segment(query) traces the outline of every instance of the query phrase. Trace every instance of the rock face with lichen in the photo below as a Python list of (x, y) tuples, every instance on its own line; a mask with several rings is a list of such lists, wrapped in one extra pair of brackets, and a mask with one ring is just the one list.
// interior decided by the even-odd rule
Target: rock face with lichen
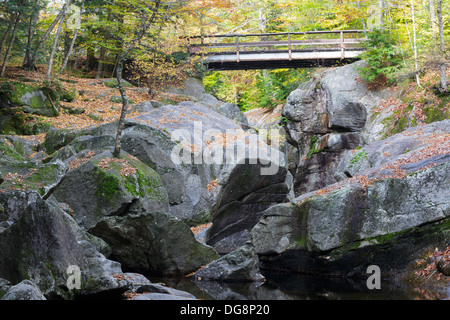
[[(150, 168), (135, 158), (125, 154), (118, 159), (114, 159), (109, 151), (97, 152), (92, 152), (83, 156), (80, 154), (67, 160), (69, 168), (63, 180), (55, 190), (53, 196), (60, 202), (68, 204), (74, 212), (74, 218), (80, 226), (86, 229), (93, 227), (105, 216), (119, 216), (136, 212), (167, 211), (169, 207), (167, 193), (158, 175)], [(71, 190), (78, 190), (76, 193)]]
[[(362, 61), (357, 63), (323, 71), (291, 93), (282, 111), (288, 146), (288, 169), (293, 173), (295, 198), (291, 202), (269, 206), (250, 233), (250, 238), (261, 260), (263, 269), (346, 276), (366, 276), (365, 271), (371, 263), (380, 266), (384, 276), (404, 274), (417, 269), (416, 261), (426, 256), (428, 251), (448, 246), (450, 232), (450, 203), (448, 198), (450, 182), (450, 120), (435, 121), (433, 116), (428, 119), (430, 123), (405, 129), (404, 115), (394, 115), (396, 103), (401, 103), (392, 91), (386, 90), (375, 92), (369, 90), (364, 82), (359, 79), (357, 68), (363, 65)], [(394, 124), (400, 133), (389, 136), (393, 119), (398, 119)]]
[(402, 272), (414, 265), (415, 260), (436, 247), (446, 247), (450, 233), (450, 148), (450, 119), (419, 127), (412, 128), (386, 139), (344, 153), (336, 165), (334, 173), (349, 177), (338, 182), (298, 196), (291, 203), (272, 206), (265, 211), (261, 219), (251, 232), (251, 239), (266, 269), (281, 269), (299, 272), (324, 273), (338, 275), (361, 275), (361, 271), (373, 264), (380, 266), (386, 276), (391, 272)]
[[(26, 279), (33, 281), (46, 297), (70, 299), (80, 294), (95, 294), (101, 292), (107, 292), (119, 294), (126, 290), (126, 284), (116, 281), (114, 274), (122, 273), (119, 263), (107, 259), (103, 254), (99, 252), (102, 241), (82, 231), (73, 219), (53, 200), (43, 200), (36, 192), (6, 191), (0, 194), (0, 203), (3, 210), (1, 219), (6, 228), (0, 231), (0, 277), (8, 280), (14, 285)], [(82, 285), (77, 291), (71, 290), (67, 287), (67, 267), (74, 264), (79, 267)]]
[(387, 129), (380, 124), (387, 115), (376, 115), (374, 111), (383, 99), (392, 95), (389, 91), (371, 92), (363, 82), (359, 80), (357, 68), (364, 64), (364, 60), (344, 67), (330, 69), (316, 75), (309, 81), (301, 85), (290, 94), (282, 111), (287, 141), (292, 145), (289, 151), (290, 169), (294, 177), (294, 187), (296, 195), (318, 189), (346, 178), (345, 176), (338, 176), (334, 174), (335, 168), (344, 153), (361, 145), (379, 140)]

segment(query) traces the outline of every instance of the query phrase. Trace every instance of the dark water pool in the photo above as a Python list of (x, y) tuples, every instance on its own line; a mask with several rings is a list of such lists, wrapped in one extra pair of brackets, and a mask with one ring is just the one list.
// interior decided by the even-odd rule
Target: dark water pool
[(437, 286), (411, 284), (407, 283), (393, 283), (382, 280), (380, 289), (368, 289), (365, 280), (358, 281), (338, 278), (323, 278), (294, 274), (272, 273), (264, 275), (267, 281), (259, 283), (242, 283), (194, 282), (186, 278), (151, 278), (152, 282), (159, 282), (173, 288), (189, 292), (200, 299), (207, 300), (418, 300), (423, 300), (427, 299), (438, 300), (450, 298), (450, 286), (448, 282)]

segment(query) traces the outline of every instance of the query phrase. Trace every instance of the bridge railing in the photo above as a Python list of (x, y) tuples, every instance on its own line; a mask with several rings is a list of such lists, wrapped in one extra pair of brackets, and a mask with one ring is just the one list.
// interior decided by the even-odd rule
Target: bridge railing
[(246, 34), (236, 34), (208, 35), (187, 37), (188, 52), (191, 54), (206, 55), (223, 54), (236, 54), (239, 61), (239, 54), (250, 52), (288, 52), (290, 57), (292, 52), (299, 51), (341, 51), (341, 56), (344, 57), (344, 52), (349, 49), (356, 50), (362, 50), (362, 44), (366, 39), (364, 30), (338, 30), (334, 31), (317, 31), (295, 32), (268, 33)]

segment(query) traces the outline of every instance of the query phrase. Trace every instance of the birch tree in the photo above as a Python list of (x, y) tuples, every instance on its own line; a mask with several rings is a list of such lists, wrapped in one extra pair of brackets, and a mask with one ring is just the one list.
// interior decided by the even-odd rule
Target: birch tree
[(56, 34), (53, 43), (52, 48), (49, 59), (46, 76), (48, 80), (51, 76), (51, 72), (53, 64), (53, 61), (56, 50), (57, 45), (62, 28), (67, 12), (67, 7), (63, 7), (63, 13), (60, 19)]
[(420, 85), (420, 81), (418, 71), (418, 64), (417, 49), (417, 45), (416, 28), (415, 17), (414, 2), (415, 1), (411, 0), (411, 9), (413, 28), (413, 46), (414, 54), (415, 72), (415, 76), (417, 85)]
[(23, 67), (28, 70), (34, 70), (36, 67), (36, 61), (38, 57), (38, 55), (45, 42), (53, 30), (54, 28), (58, 23), (65, 15), (65, 13), (71, 2), (71, 0), (67, 0), (64, 4), (62, 9), (61, 10), (47, 29), (46, 31), (36, 46), (32, 51), (33, 51), (28, 60), (24, 63)]
[(446, 67), (446, 63), (447, 57), (445, 49), (444, 32), (443, 18), (442, 11), (442, 0), (436, 0), (437, 2), (437, 6), (436, 10), (438, 19), (439, 34), (440, 44), (440, 48), (441, 56), (442, 60), (440, 66), (440, 91), (443, 92), (447, 91)]

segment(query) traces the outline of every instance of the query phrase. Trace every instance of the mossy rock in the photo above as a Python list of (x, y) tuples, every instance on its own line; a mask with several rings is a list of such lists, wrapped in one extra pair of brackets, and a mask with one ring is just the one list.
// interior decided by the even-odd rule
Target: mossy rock
[(97, 223), (105, 216), (125, 215), (143, 211), (159, 210), (168, 212), (169, 206), (167, 192), (163, 185), (159, 176), (156, 172), (135, 158), (124, 153), (119, 159), (114, 159), (110, 151), (98, 151), (95, 155), (94, 151), (85, 150), (68, 160), (71, 169), (67, 173), (64, 179), (53, 194), (59, 202), (67, 203), (74, 211), (74, 218), (82, 227), (87, 228), (93, 227)]
[(24, 127), (24, 134), (27, 135), (36, 135), (48, 132), (52, 127), (52, 125), (50, 123), (39, 121), (35, 122), (33, 122), (27, 123)]
[(61, 94), (61, 96), (60, 100), (67, 102), (71, 102), (74, 101), (77, 96), (77, 91), (75, 87), (72, 87), (72, 88), (68, 90), (64, 90)]
[(24, 126), (27, 122), (27, 116), (22, 111), (20, 107), (12, 108), (0, 109), (0, 134), (22, 134)]
[[(122, 97), (118, 95), (115, 95), (111, 97), (109, 101), (115, 103), (123, 103), (123, 99)], [(134, 101), (129, 99), (128, 100), (129, 104), (134, 104)]]
[[(116, 78), (110, 78), (106, 79), (103, 79), (101, 80), (104, 85), (110, 88), (118, 88), (118, 82)], [(127, 81), (126, 80), (122, 80), (122, 86), (125, 87), (133, 87), (133, 85)]]
[(17, 81), (9, 81), (7, 82), (2, 82), (0, 85), (0, 99), (9, 101), (13, 106), (23, 106), (24, 104), (21, 98), (25, 95), (33, 92), (38, 89), (37, 87), (30, 85)]
[(0, 136), (0, 166), (4, 166), (10, 164), (21, 163), (27, 160), (33, 153), (36, 149), (37, 145), (32, 142), (25, 139), (14, 136), (8, 136)]
[(141, 273), (162, 276), (175, 276), (186, 275), (219, 258), (218, 254), (211, 247), (198, 242), (189, 227), (180, 220), (164, 212), (153, 211), (136, 215), (106, 217), (88, 232), (105, 240), (112, 247), (112, 254), (125, 269)]
[(12, 107), (22, 107), (23, 112), (50, 117), (54, 117), (59, 115), (59, 109), (58, 98), (60, 96), (50, 89), (45, 87), (38, 87), (15, 81), (0, 84), (0, 99), (2, 105), (8, 105)]
[(66, 129), (50, 129), (47, 133), (45, 140), (42, 145), (44, 147), (48, 154), (51, 154), (65, 146), (74, 140), (77, 135), (77, 131)]
[(14, 146), (10, 141), (3, 137), (4, 138), (0, 138), (0, 165), (3, 165), (7, 163), (12, 163), (25, 161), (23, 155), (18, 152), (17, 151)]
[(64, 113), (72, 115), (76, 115), (83, 114), (85, 111), (85, 109), (77, 107), (73, 107), (69, 106), (61, 105), (63, 112)]
[(53, 163), (45, 165), (38, 165), (35, 167), (31, 164), (27, 166), (18, 164), (6, 167), (9, 173), (17, 174), (18, 175), (14, 178), (9, 179), (3, 182), (0, 188), (5, 191), (12, 190), (34, 191), (38, 193), (43, 197), (56, 187), (63, 177), (68, 167), (61, 162), (57, 163)]
[(98, 122), (103, 121), (102, 117), (98, 116), (100, 115), (92, 114), (87, 114), (87, 118), (88, 117), (93, 120)]

